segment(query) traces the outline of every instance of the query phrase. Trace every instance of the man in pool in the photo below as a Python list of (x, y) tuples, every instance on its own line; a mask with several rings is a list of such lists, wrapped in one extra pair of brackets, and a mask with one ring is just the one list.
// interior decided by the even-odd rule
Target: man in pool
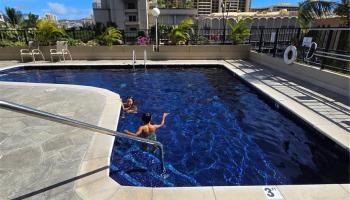
[[(156, 139), (156, 135), (155, 133), (157, 129), (162, 127), (163, 126), (164, 126), (166, 118), (169, 114), (170, 113), (163, 113), (163, 115), (161, 123), (156, 125), (157, 124), (151, 124), (151, 114), (149, 113), (144, 113), (142, 116), (142, 120), (144, 124), (140, 126), (136, 132), (137, 133), (133, 133), (127, 130), (124, 130), (124, 132), (130, 135), (136, 136), (140, 136), (146, 139), (147, 139), (155, 141), (158, 139)], [(141, 146), (145, 149), (146, 149), (146, 146), (144, 145)], [(154, 149), (157, 150), (157, 149), (158, 148)]]
[(135, 102), (133, 98), (134, 97), (129, 96), (128, 98), (127, 96), (127, 100), (126, 103), (123, 103), (122, 106), (123, 111), (129, 113), (137, 113), (137, 107)]

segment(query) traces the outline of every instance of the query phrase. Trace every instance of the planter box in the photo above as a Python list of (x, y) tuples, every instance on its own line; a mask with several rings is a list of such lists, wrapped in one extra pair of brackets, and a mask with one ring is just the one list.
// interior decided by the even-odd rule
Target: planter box
[[(147, 46), (115, 45), (117, 46), (109, 47), (103, 46), (91, 47), (75, 46), (69, 47), (71, 53), (74, 60), (128, 60), (132, 59), (132, 51), (135, 50), (137, 59), (143, 59), (144, 50), (146, 50), (148, 59), (153, 60), (190, 60), (201, 59), (208, 60), (231, 59), (244, 59), (249, 57), (250, 45), (196, 45), (160, 46), (160, 52), (153, 52), (153, 46)], [(0, 60), (20, 60), (20, 49), (24, 48), (26, 47), (6, 47), (4, 48), (0, 48)], [(50, 60), (49, 50), (55, 48), (54, 46), (46, 46), (41, 48), (46, 60)], [(32, 60), (29, 57), (28, 60)]]

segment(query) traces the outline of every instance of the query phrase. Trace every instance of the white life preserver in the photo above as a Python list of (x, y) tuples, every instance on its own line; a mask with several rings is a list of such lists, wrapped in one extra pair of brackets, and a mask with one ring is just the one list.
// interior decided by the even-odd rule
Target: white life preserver
[(287, 47), (284, 52), (284, 62), (287, 64), (291, 64), (296, 60), (297, 56), (297, 50), (295, 46), (291, 45)]

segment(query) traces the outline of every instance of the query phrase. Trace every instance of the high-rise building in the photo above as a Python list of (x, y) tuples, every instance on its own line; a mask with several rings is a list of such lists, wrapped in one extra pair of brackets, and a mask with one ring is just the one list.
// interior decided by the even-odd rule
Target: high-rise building
[(248, 12), (250, 9), (250, 0), (194, 0), (194, 6), (198, 11), (198, 15), (205, 15), (213, 13), (228, 12)]
[(0, 22), (5, 22), (4, 16), (0, 11)]
[(54, 15), (50, 13), (46, 13), (43, 18), (44, 19), (50, 20), (56, 23), (58, 23), (58, 21), (57, 16)]
[(99, 23), (106, 25), (115, 25), (121, 30), (132, 31), (143, 30), (148, 29), (148, 17), (147, 13), (148, 9), (148, 0), (127, 0), (129, 1), (121, 0), (96, 0), (93, 4), (93, 13), (96, 24)]

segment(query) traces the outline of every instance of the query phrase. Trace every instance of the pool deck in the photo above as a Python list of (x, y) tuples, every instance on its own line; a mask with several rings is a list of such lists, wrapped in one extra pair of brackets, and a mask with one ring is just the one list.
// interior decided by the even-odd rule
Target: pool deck
[[(244, 186), (156, 188), (121, 186), (108, 177), (109, 158), (114, 138), (51, 122), (0, 109), (0, 199), (5, 199), (18, 197), (30, 194), (32, 199), (99, 199), (172, 200), (195, 200), (199, 199), (208, 200), (249, 199), (283, 199), (287, 200), (294, 199), (306, 200), (311, 199), (350, 199), (350, 184), (315, 185), (290, 185), (266, 186), (273, 190), (275, 195), (279, 194), (281, 198), (269, 198), (264, 192), (265, 186)], [(148, 64), (222, 64), (253, 86), (271, 97), (276, 103), (287, 108), (323, 133), (344, 147), (350, 149), (350, 126), (348, 122), (350, 118), (348, 99), (297, 80), (261, 66), (240, 60), (212, 61), (188, 61), (148, 61)], [(45, 84), (16, 83), (0, 82), (1, 99), (12, 101), (102, 126), (111, 129), (115, 129), (119, 114), (120, 103), (119, 96), (106, 90), (89, 87)], [(85, 64), (94, 65), (130, 65), (130, 61), (74, 61), (52, 64), (73, 65)], [(14, 61), (0, 62), (0, 69), (4, 69), (10, 66), (23, 65)], [(42, 62), (37, 65), (47, 65), (51, 63)], [(141, 60), (137, 64), (144, 64)], [(32, 62), (24, 65), (32, 65)]]

